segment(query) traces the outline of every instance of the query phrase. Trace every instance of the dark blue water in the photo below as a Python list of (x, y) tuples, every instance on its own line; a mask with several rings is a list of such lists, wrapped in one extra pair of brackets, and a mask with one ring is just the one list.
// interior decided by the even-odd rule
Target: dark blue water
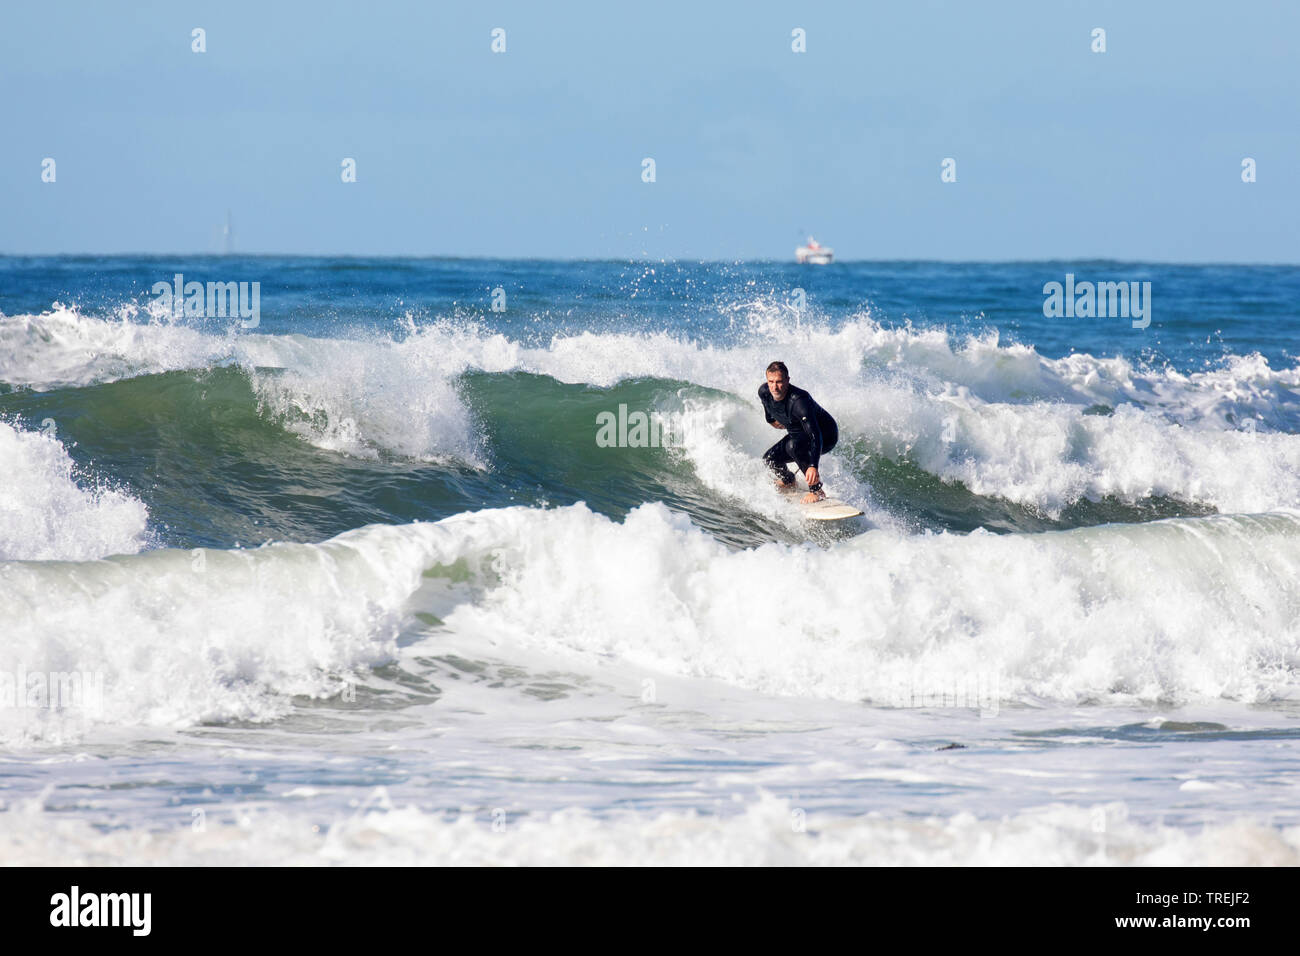
[[(7, 315), (39, 314), (57, 301), (90, 314), (110, 314), (126, 303), (148, 303), (152, 285), (182, 272), (187, 281), (260, 281), (263, 332), (325, 335), (358, 328), (391, 329), (407, 314), (420, 318), (457, 315), (489, 319), (493, 328), (530, 341), (577, 330), (624, 331), (673, 330), (709, 341), (727, 341), (736, 331), (732, 306), (759, 298), (793, 304), (796, 289), (805, 290), (809, 310), (833, 323), (868, 309), (874, 319), (887, 325), (940, 326), (957, 335), (997, 329), (1003, 341), (1032, 344), (1041, 355), (1056, 358), (1075, 351), (1171, 365), (1184, 372), (1201, 369), (1231, 354), (1262, 353), (1274, 367), (1292, 362), (1300, 329), (1300, 269), (1294, 266), (1180, 265), (1124, 263), (1101, 260), (1019, 263), (860, 262), (813, 268), (773, 262), (741, 263), (644, 262), (195, 256), (191, 257), (0, 257), (0, 311)], [(1044, 283), (1063, 280), (1068, 272), (1081, 281), (1150, 281), (1153, 301), (1150, 328), (1138, 330), (1122, 318), (1044, 318)], [(505, 290), (506, 311), (492, 312), (492, 291)]]

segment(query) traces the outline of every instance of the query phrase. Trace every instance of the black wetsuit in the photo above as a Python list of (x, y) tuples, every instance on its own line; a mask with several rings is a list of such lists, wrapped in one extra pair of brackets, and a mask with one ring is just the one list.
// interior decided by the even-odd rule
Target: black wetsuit
[(779, 402), (772, 397), (768, 385), (764, 382), (758, 393), (768, 422), (778, 422), (787, 429), (787, 434), (764, 454), (764, 460), (779, 479), (788, 484), (795, 480), (787, 466), (787, 462), (797, 462), (801, 472), (818, 465), (821, 454), (831, 451), (835, 447), (838, 437), (838, 430), (835, 420), (815, 402), (807, 391), (788, 384), (785, 398)]

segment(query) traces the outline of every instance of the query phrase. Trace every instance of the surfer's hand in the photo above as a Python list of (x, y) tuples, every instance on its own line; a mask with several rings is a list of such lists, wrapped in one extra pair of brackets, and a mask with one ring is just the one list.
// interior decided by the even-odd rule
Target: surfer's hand
[(820, 481), (817, 466), (812, 466), (807, 469), (805, 475), (806, 481), (810, 487), (817, 484)]

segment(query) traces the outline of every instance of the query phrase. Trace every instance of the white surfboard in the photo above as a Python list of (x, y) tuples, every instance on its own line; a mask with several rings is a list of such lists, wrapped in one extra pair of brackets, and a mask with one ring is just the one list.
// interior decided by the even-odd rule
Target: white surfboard
[(864, 513), (857, 508), (833, 497), (827, 497), (815, 502), (807, 503), (799, 502), (799, 506), (804, 516), (808, 519), (822, 521), (833, 521), (859, 516)]

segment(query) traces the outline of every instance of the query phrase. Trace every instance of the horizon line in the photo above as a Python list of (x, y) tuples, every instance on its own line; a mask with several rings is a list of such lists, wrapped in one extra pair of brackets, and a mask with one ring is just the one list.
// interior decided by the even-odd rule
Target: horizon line
[(1300, 261), (1130, 259), (1099, 256), (982, 259), (902, 257), (898, 258), (840, 259), (826, 265), (801, 264), (787, 258), (756, 257), (752, 258), (638, 257), (564, 256), (516, 256), (421, 254), (404, 253), (392, 254), (274, 252), (137, 252), (72, 252), (46, 253), (0, 252), (0, 259), (150, 258), (154, 259), (183, 258), (235, 259), (242, 258), (392, 260), (485, 262), (652, 263), (729, 264), (778, 264), (810, 269), (833, 268), (837, 265), (892, 264), (908, 263), (997, 265), (1065, 263), (1108, 263), (1138, 265), (1186, 266), (1300, 267)]

